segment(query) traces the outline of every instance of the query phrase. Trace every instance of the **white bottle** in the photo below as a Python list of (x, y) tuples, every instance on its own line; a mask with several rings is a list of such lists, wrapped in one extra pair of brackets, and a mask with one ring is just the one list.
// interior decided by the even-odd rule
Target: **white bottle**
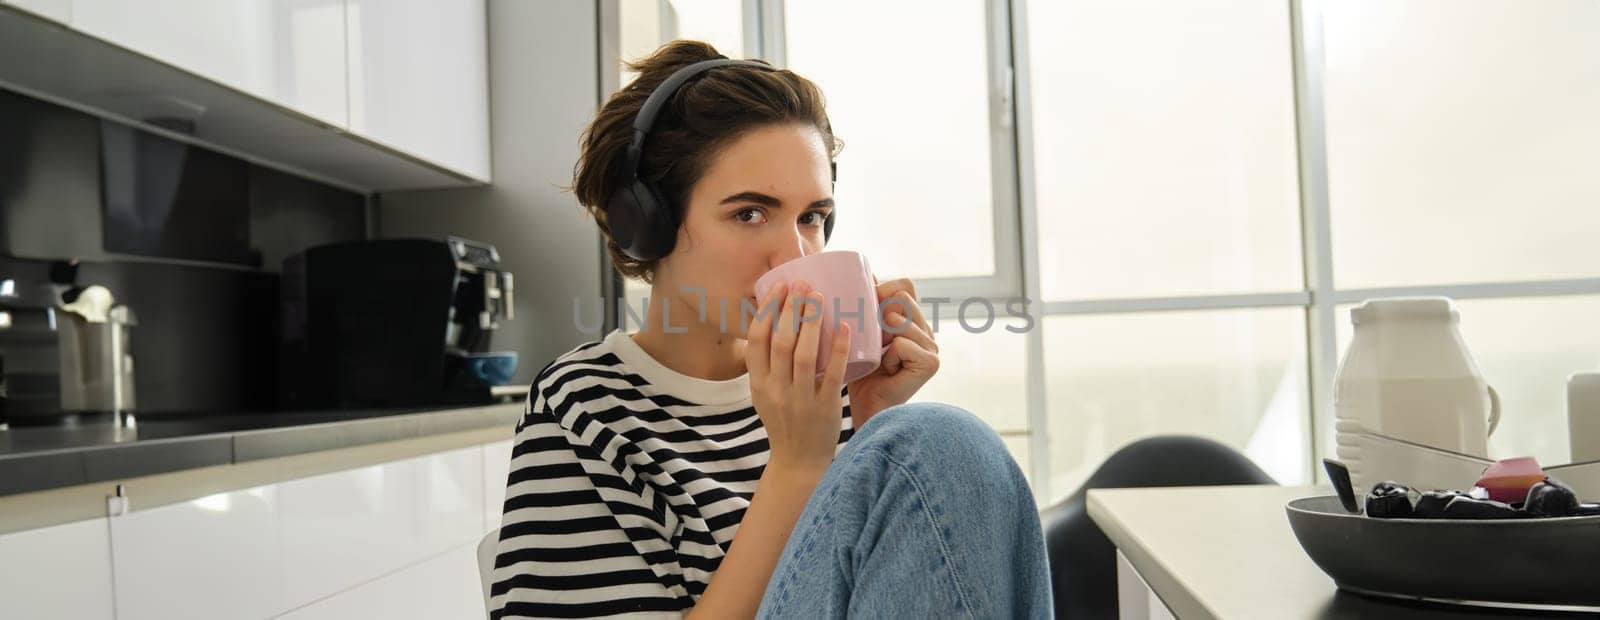
[(1569, 421), (1569, 439), (1571, 447), (1571, 463), (1579, 463), (1600, 461), (1600, 372), (1582, 372), (1573, 374), (1568, 378), (1567, 391), (1567, 398)]
[(1385, 478), (1416, 485), (1440, 472), (1367, 471), (1362, 462), (1409, 462), (1403, 455), (1366, 455), (1367, 450), (1410, 450), (1404, 444), (1361, 439), (1368, 433), (1487, 459), (1487, 438), (1498, 424), (1500, 412), (1498, 396), (1484, 380), (1459, 334), (1459, 313), (1451, 300), (1443, 297), (1404, 297), (1367, 300), (1351, 312), (1355, 336), (1341, 363), (1335, 381), (1334, 405), (1339, 459), (1348, 467), (1359, 494)]

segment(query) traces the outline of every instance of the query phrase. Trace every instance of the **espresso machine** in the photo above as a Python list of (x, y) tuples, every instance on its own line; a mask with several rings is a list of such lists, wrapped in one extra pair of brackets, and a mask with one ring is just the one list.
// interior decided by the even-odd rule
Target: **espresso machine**
[(384, 239), (339, 243), (315, 247), (285, 259), (281, 273), (280, 406), (295, 409), (358, 408), (493, 403), (492, 388), (508, 381), (515, 368), (515, 353), (491, 351), (492, 337), (503, 321), (514, 319), (513, 275), (500, 267), (500, 256), (493, 246), (455, 237), (444, 239)]
[(77, 286), (75, 262), (23, 260), (0, 256), (0, 425), (46, 425), (67, 424), (106, 417), (120, 426), (133, 427), (137, 404), (133, 358), (128, 344), (135, 317), (126, 305), (117, 305), (111, 292), (103, 286)]

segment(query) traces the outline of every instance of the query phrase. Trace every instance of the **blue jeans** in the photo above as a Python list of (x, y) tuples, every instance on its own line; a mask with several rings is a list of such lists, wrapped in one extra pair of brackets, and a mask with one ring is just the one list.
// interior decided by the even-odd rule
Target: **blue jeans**
[(757, 613), (761, 618), (867, 617), (1050, 618), (1052, 606), (1047, 556), (1037, 508), (1021, 472), (994, 431), (969, 412), (947, 404), (917, 403), (892, 407), (877, 414), (850, 439), (815, 489), (781, 555)]

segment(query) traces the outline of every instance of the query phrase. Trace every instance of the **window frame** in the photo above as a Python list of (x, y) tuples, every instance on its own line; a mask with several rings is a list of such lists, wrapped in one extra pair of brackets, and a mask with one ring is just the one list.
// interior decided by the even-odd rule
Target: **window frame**
[[(1286, 0), (1293, 92), (1303, 288), (1299, 290), (1042, 302), (1038, 239), (1024, 232), (1037, 230), (1038, 220), (1027, 10), (1028, 0), (985, 0), (989, 77), (992, 193), (995, 274), (982, 277), (918, 278), (919, 296), (953, 298), (982, 297), (998, 303), (1017, 298), (1027, 299), (1036, 326), (1026, 334), (1027, 431), (1007, 431), (1007, 437), (1027, 436), (1030, 478), (1037, 498), (1046, 502), (1050, 475), (1049, 447), (1050, 416), (1047, 410), (1042, 325), (1044, 317), (1081, 314), (1119, 314), (1212, 309), (1302, 308), (1306, 314), (1307, 387), (1310, 400), (1305, 471), (1307, 481), (1326, 482), (1320, 463), (1333, 430), (1333, 388), (1337, 365), (1337, 306), (1385, 296), (1442, 295), (1457, 299), (1530, 298), (1600, 294), (1600, 278), (1438, 284), (1395, 287), (1340, 289), (1333, 274), (1324, 81), (1325, 49), (1322, 14), (1325, 0)], [(786, 64), (785, 0), (742, 0), (746, 52), (783, 68)], [(614, 76), (607, 83), (607, 53), (616, 57), (617, 40), (601, 35), (601, 100), (616, 88)], [(613, 273), (609, 292), (619, 297), (623, 287), (607, 261), (605, 273)], [(615, 301), (608, 298), (607, 329), (615, 325)], [(615, 5), (619, 0), (602, 0), (602, 5)]]

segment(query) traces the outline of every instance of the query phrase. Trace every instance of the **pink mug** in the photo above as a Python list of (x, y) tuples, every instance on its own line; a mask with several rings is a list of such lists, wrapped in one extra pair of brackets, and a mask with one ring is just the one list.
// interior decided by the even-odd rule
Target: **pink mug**
[[(830, 346), (837, 323), (849, 321), (852, 330), (844, 378), (846, 383), (868, 375), (878, 368), (889, 346), (881, 344), (883, 336), (875, 283), (866, 257), (854, 251), (830, 251), (796, 258), (773, 268), (757, 280), (754, 291), (758, 304), (765, 300), (768, 293), (780, 283), (804, 281), (823, 295), (819, 320), (820, 332), (816, 371), (818, 378), (823, 374), (829, 361)], [(772, 309), (758, 307), (758, 311), (779, 312), (782, 304), (774, 304)]]

